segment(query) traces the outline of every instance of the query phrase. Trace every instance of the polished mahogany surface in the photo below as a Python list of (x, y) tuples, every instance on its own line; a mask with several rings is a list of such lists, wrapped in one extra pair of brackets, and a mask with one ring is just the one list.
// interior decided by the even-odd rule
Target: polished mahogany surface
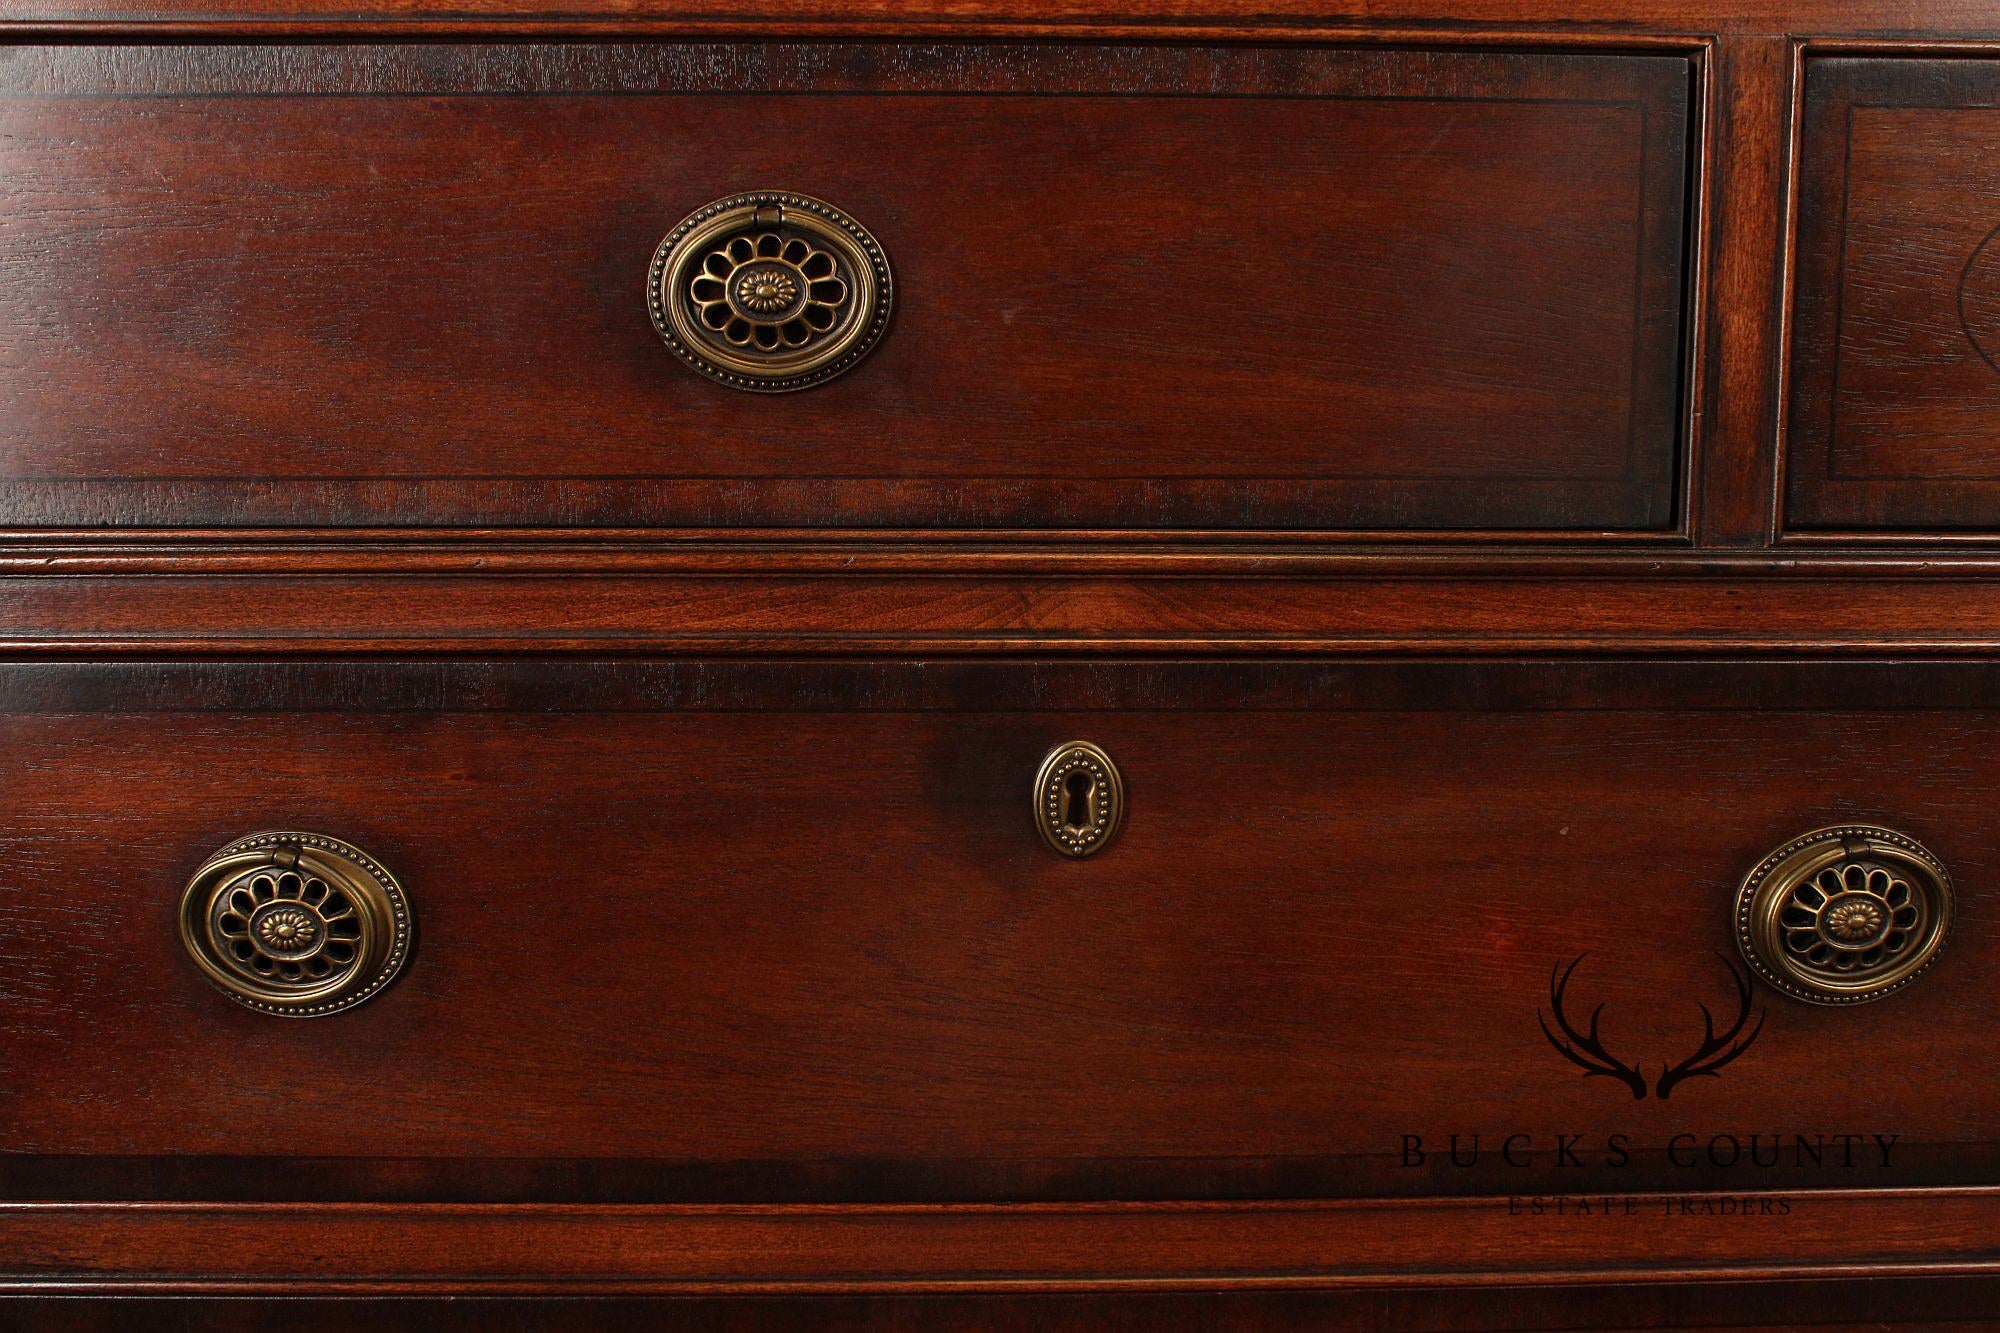
[[(532, 1178), (539, 1197), (652, 1201), (1326, 1196), (1730, 1185), (1896, 1183), (1947, 1178), (2000, 1157), (2000, 1104), (1979, 1073), (1996, 967), (1977, 870), (2000, 859), (1985, 811), (2000, 791), (1992, 712), (1955, 705), (2000, 680), (1985, 665), (1935, 666), (1936, 706), (1913, 707), (1904, 676), (1849, 667), (1166, 666), (578, 664), (15, 666), (0, 674), (0, 754), (16, 773), (0, 832), (12, 855), (10, 947), (35, 965), (0, 979), (0, 1063), (33, 1070), (91, 1051), (61, 1079), (15, 1087), (0, 1151), (70, 1158), (188, 1159), (181, 1185), (128, 1168), (128, 1188), (215, 1197), (227, 1159), (273, 1155), (243, 1125), (282, 1104), (286, 1158), (404, 1160), (408, 1178), (320, 1162), (301, 1175), (318, 1199), (414, 1193), (433, 1162), (436, 1197), (491, 1197)], [(1649, 1079), (1701, 1045), (1702, 1011), (1733, 1012), (1731, 891), (1779, 836), (1846, 820), (1893, 822), (1972, 878), (1950, 962), (1897, 999), (1851, 1013), (1764, 997), (1756, 1058), (1657, 1098), (1577, 1077), (1539, 1031), (1552, 970), (1588, 951), (1572, 1008), (1607, 1006), (1608, 1045)], [(152, 929), (159, 893), (238, 831), (301, 824), (361, 843), (395, 872), (420, 908), (419, 955), (405, 980), (363, 1008), (327, 1021), (283, 1022), (233, 1007), (189, 967), (172, 932)], [(1118, 841), (1087, 862), (1052, 857), (1030, 827), (1027, 781), (1044, 752), (1071, 735), (1100, 743), (1123, 769), (1131, 806)], [(1863, 1134), (1862, 1155), (1737, 1173), (1668, 1159), (1671, 1136), (1720, 1115), (1733, 1128)], [(1582, 1134), (1589, 1159), (1452, 1166), (1445, 1134)], [(1815, 704), (1810, 723), (1758, 700), (1778, 691)], [(1897, 1079), (1853, 1076), (1854, 1039)], [(8, 1192), (33, 1194), (63, 1177), (44, 1168)], [(119, 923), (111, 950), (92, 923)]]
[[(1690, 61), (1672, 54), (1424, 53), (1286, 47), (746, 44), (14, 47), (0, 61), (0, 304), (16, 312), (0, 403), (8, 429), (0, 525), (1185, 527), (1663, 529), (1677, 508)], [(773, 186), (826, 198), (876, 234), (899, 278), (893, 328), (863, 368), (820, 390), (776, 399), (719, 390), (662, 352), (639, 295), (652, 247), (681, 216), (732, 191)]]
[[(1895, 1327), (1990, 1323), (2000, 1218), (2000, 1101), (1990, 1066), (2000, 506), (1991, 286), (2000, 6), (1952, 3), (1431, 0), (1396, 11), (1296, 0), (1250, 5), (649, 0), (356, 0), (9, 4), (0, 69), (0, 1211), (0, 1326), (17, 1327), (1320, 1328)], [(641, 282), (657, 238), (705, 200), (759, 187), (821, 193), (871, 227), (896, 266), (897, 312), (881, 347), (836, 383), (783, 398), (734, 393), (681, 367), (647, 326)], [(205, 985), (174, 936), (180, 886), (220, 846), (273, 825), (354, 839), (403, 877), (420, 926), (401, 980), (354, 1011), (305, 1021), (251, 1013)], [(1923, 978), (1877, 1004), (1812, 1007), (1740, 977), (1730, 918), (1741, 876), (1790, 837), (1849, 821), (1898, 828), (1938, 854), (1958, 893), (1951, 942)], [(1127, 823), (1101, 855), (1066, 861), (1036, 837), (1030, 781), (1052, 745), (1099, 743), (1123, 769)], [(1550, 1033), (1607, 1053), (1590, 1078)]]
[(1900, 529), (2000, 529), (2000, 451), (1992, 428), (2000, 405), (2000, 197), (1994, 168), (2000, 164), (2000, 66), (1990, 61), (1826, 57), (1806, 62), (1800, 192), (1799, 296), (1789, 454), (1789, 524), (1803, 528)]

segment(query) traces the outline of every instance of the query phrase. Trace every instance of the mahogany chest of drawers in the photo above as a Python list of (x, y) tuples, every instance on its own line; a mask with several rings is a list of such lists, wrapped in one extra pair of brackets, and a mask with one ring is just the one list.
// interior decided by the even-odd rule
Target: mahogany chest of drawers
[(1377, 6), (769, 1), (765, 4), (171, 0), (138, 10), (66, 0), (0, 14), (0, 1316), (5, 1327), (1648, 1328), (1953, 1324), (2000, 1316), (2000, 1083), (1990, 1057), (2000, 969), (2000, 5), (1468, 0)]

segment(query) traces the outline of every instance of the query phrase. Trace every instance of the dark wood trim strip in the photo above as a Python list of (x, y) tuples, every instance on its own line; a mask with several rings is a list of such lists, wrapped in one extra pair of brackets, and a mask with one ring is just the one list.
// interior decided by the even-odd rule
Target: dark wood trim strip
[(160, 1297), (96, 1301), (59, 1294), (0, 1298), (0, 1319), (12, 1333), (129, 1333), (141, 1329), (308, 1333), (493, 1333), (499, 1329), (562, 1333), (641, 1329), (662, 1333), (985, 1333), (1101, 1333), (1105, 1330), (1246, 1330), (1320, 1333), (1340, 1329), (1453, 1330), (1506, 1328), (1607, 1333), (1611, 1330), (1728, 1329), (1749, 1333), (1852, 1333), (1864, 1322), (1875, 1328), (1986, 1330), (2000, 1295), (2000, 1279), (1975, 1275), (1950, 1278), (1696, 1283), (1684, 1286), (1530, 1285), (1429, 1290), (1233, 1291), (1206, 1293), (1045, 1293), (732, 1297), (693, 1302), (675, 1296), (589, 1299), (571, 1296), (498, 1298)]
[[(716, 1159), (449, 1157), (120, 1156), (0, 1152), (0, 1200), (22, 1202), (278, 1202), (668, 1204), (805, 1204), (1023, 1203), (1425, 1198), (1504, 1194), (1547, 1196), (1579, 1189), (1573, 1170), (1556, 1160), (1513, 1168), (1490, 1155), (1472, 1169), (1432, 1159), (1425, 1167), (1405, 1167), (1395, 1153), (1346, 1152), (1314, 1156), (1078, 1158), (912, 1158)], [(1619, 1192), (1681, 1194), (1757, 1190), (1812, 1197), (1820, 1188), (1853, 1189), (1858, 1178), (1834, 1153), (1823, 1168), (1800, 1164), (1749, 1171), (1677, 1160), (1659, 1146), (1634, 1148), (1614, 1180), (1595, 1174), (1587, 1184)], [(1916, 1143), (1897, 1137), (1894, 1166), (1866, 1176), (1870, 1189), (2000, 1185), (2000, 1142)]]
[[(1803, 712), (1991, 711), (2000, 706), (2000, 661), (1559, 661), (1410, 659), (1360, 662), (1292, 659), (1185, 661), (1114, 658), (1077, 661), (552, 660), (0, 661), (0, 714), (354, 712), (388, 713), (533, 712), (1154, 712), (1378, 711), (1473, 712), (1624, 710)], [(3, 1160), (0, 1176), (17, 1169), (19, 1161)]]

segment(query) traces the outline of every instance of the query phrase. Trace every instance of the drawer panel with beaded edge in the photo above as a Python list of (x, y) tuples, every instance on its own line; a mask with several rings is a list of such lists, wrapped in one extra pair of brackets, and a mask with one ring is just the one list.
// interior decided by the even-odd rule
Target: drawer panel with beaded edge
[(0, 308), (14, 312), (0, 395), (10, 446), (0, 464), (0, 527), (1203, 529), (1665, 534), (1679, 520), (1692, 66), (1686, 54), (1098, 43), (204, 43), (17, 46), (0, 51)]
[[(1980, 1182), (1993, 1167), (2000, 1126), (1980, 1085), (1995, 969), (1985, 878), (2000, 848), (1986, 811), (2000, 785), (1989, 664), (1928, 666), (1926, 707), (1910, 704), (1909, 668), (1848, 664), (598, 662), (12, 664), (0, 669), (0, 751), (12, 776), (0, 816), (2, 1177), (12, 1198), (753, 1204), (1508, 1195), (1567, 1188), (1780, 1190)], [(1899, 1077), (1854, 1078), (1854, 1051)]]

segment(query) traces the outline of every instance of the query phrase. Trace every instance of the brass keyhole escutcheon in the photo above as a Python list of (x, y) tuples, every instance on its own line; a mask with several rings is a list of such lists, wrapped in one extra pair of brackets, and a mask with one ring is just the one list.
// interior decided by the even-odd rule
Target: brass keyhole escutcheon
[(856, 220), (824, 201), (786, 191), (756, 191), (714, 201), (685, 218), (659, 243), (649, 272), (647, 301), (654, 328), (676, 355), (699, 372), (733, 388), (759, 392), (785, 392), (819, 385), (852, 368), (872, 349), (888, 325), (894, 282), (881, 245)]
[(285, 831), (253, 834), (224, 847), (197, 869), (182, 895), (179, 924), (182, 943), (209, 982), (239, 1003), (268, 1014), (291, 1017), (322, 1017), (361, 1004), (393, 980), (408, 958), (414, 935), (414, 916), (404, 890), (386, 868), (350, 843), (321, 834)]
[(1766, 982), (1793, 998), (1821, 1004), (1850, 1004), (1882, 998), (1910, 984), (1930, 966), (1944, 945), (1954, 911), (1954, 891), (1943, 864), (1914, 839), (1889, 829), (1852, 824), (1814, 830), (1777, 849), (1745, 878), (1737, 898), (1735, 932), (1743, 956)]
[(1045, 843), (1067, 857), (1082, 858), (1102, 850), (1115, 836), (1123, 820), (1125, 801), (1123, 777), (1107, 752), (1091, 742), (1071, 741), (1055, 747), (1045, 758), (1035, 778), (1033, 798), (1035, 823)]

